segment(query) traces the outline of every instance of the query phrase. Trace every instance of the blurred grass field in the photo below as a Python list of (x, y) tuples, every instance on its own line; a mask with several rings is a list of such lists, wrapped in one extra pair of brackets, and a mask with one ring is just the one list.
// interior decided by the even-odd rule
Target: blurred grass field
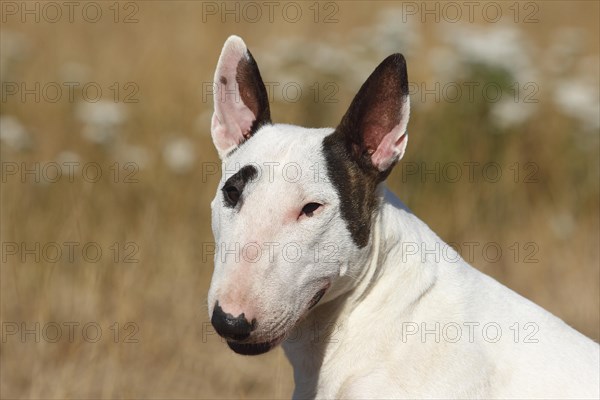
[[(13, 13), (13, 2), (3, 2), (0, 49), (2, 96), (0, 115), (2, 174), (0, 201), (2, 256), (0, 275), (2, 338), (0, 350), (0, 398), (139, 398), (289, 398), (293, 385), (292, 371), (280, 349), (259, 358), (246, 358), (233, 354), (208, 328), (206, 297), (212, 271), (210, 205), (219, 177), (217, 156), (210, 138), (212, 99), (208, 91), (222, 44), (230, 34), (242, 35), (258, 63), (264, 80), (273, 84), (272, 113), (274, 121), (310, 126), (336, 126), (361, 83), (385, 56), (395, 51), (406, 54), (413, 91), (407, 155), (388, 180), (389, 185), (410, 208), (447, 242), (454, 243), (474, 266), (547, 309), (595, 340), (600, 339), (599, 192), (600, 67), (599, 2), (574, 1), (501, 3), (502, 18), (495, 22), (476, 11), (472, 23), (465, 15), (455, 23), (438, 2), (440, 21), (400, 2), (334, 2), (315, 3), (292, 3), (303, 12), (296, 23), (287, 21), (279, 12), (251, 23), (256, 14), (230, 15), (222, 23), (218, 3), (156, 1), (118, 4), (117, 22), (113, 3), (95, 2), (104, 14), (95, 24), (75, 13), (71, 23), (65, 14), (56, 22), (32, 18)], [(475, 83), (501, 89), (501, 101), (477, 92), (470, 100), (465, 89)], [(55, 103), (51, 82), (65, 88), (64, 82), (78, 83), (71, 101), (65, 90)], [(71, 182), (65, 169), (56, 183), (52, 162), (64, 168), (67, 162), (80, 163)], [(80, 90), (86, 85), (103, 89), (100, 99), (94, 103)], [(81, 167), (90, 163), (103, 174), (93, 183)], [(502, 169), (499, 177), (482, 167), (492, 163)], [(62, 326), (62, 336), (53, 343), (55, 325)], [(91, 341), (97, 325), (103, 332), (96, 342)], [(22, 98), (21, 83), (34, 92)], [(65, 243), (76, 243), (72, 259)], [(64, 324), (75, 327), (72, 339)], [(467, 165), (473, 165), (473, 179), (469, 179)], [(456, 164), (463, 176), (454, 180)], [(81, 251), (88, 242), (93, 255)], [(94, 323), (84, 337), (82, 327)], [(138, 22), (123, 23), (127, 15)], [(21, 176), (22, 168), (35, 171)], [(291, 3), (278, 3), (280, 11)], [(63, 252), (57, 258), (55, 243)], [(491, 250), (501, 248), (500, 258)]]

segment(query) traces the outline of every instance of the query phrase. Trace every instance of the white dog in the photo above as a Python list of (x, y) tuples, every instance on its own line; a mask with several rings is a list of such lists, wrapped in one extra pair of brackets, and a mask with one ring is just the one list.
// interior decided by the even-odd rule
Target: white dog
[(295, 398), (599, 398), (599, 345), (568, 326), (563, 321), (468, 265), (385, 188), (383, 181), (403, 155), (407, 144), (406, 129), (409, 117), (408, 81), (404, 56), (395, 53), (384, 60), (362, 86), (337, 128), (312, 129), (271, 123), (268, 97), (256, 63), (241, 38), (232, 35), (225, 43), (216, 70), (212, 137), (222, 161), (223, 176), (212, 204), (212, 227), (216, 243), (215, 268), (208, 297), (209, 313), (214, 328), (237, 354), (261, 354), (281, 343), (294, 369)]

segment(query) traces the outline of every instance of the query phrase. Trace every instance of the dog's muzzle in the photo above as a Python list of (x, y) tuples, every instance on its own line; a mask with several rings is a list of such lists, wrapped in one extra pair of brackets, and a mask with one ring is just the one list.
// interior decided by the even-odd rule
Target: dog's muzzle
[[(231, 314), (224, 311), (217, 301), (214, 307), (211, 319), (211, 323), (218, 334), (227, 340), (227, 344), (234, 352), (244, 355), (257, 355), (265, 353), (269, 351), (281, 343), (286, 337), (285, 333), (270, 340), (262, 342), (252, 343), (250, 337), (252, 332), (256, 329), (257, 321), (253, 317), (252, 321), (248, 321), (243, 312), (236, 317)], [(318, 304), (323, 297), (329, 287), (329, 283), (312, 297), (307, 306), (304, 315)]]

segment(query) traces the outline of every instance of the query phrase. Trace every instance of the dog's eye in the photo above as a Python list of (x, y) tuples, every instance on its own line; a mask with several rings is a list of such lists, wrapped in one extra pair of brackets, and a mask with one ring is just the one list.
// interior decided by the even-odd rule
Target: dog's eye
[(311, 203), (307, 203), (302, 209), (301, 215), (305, 215), (308, 217), (312, 217), (314, 212), (322, 206), (322, 204), (321, 204), (313, 202)]
[(226, 186), (222, 189), (224, 196), (225, 200), (231, 207), (235, 206), (239, 200), (240, 196), (240, 192), (239, 191), (235, 186), (229, 185), (230, 186)]

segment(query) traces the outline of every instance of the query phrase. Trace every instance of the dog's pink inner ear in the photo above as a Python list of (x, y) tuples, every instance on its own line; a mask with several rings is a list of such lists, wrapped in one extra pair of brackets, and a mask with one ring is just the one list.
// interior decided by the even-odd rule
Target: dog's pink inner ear
[(241, 39), (237, 37), (230, 37), (225, 44), (221, 54), (215, 75), (216, 90), (214, 97), (214, 113), (211, 127), (213, 140), (221, 158), (225, 156), (233, 149), (253, 134), (262, 125), (270, 122), (270, 112), (267, 93), (257, 65), (252, 56)]
[(380, 95), (373, 99), (374, 103), (367, 107), (366, 114), (362, 121), (361, 126), (363, 133), (363, 137), (366, 147), (373, 152), (379, 147), (385, 137), (400, 124), (402, 109), (402, 105), (404, 98), (401, 94), (397, 93), (391, 85), (383, 85)]
[(401, 125), (397, 125), (394, 129), (384, 136), (377, 149), (372, 155), (371, 158), (373, 165), (381, 171), (385, 171), (386, 170), (403, 157), (407, 142), (407, 133), (402, 133), (402, 129)]
[(381, 171), (385, 171), (403, 156), (407, 141), (406, 130), (409, 114), (409, 103), (408, 96), (400, 95), (396, 92), (388, 93), (383, 92), (381, 101), (374, 107), (367, 112), (372, 116), (365, 120), (362, 125), (363, 139), (368, 152), (371, 156), (371, 161), (376, 168)]

